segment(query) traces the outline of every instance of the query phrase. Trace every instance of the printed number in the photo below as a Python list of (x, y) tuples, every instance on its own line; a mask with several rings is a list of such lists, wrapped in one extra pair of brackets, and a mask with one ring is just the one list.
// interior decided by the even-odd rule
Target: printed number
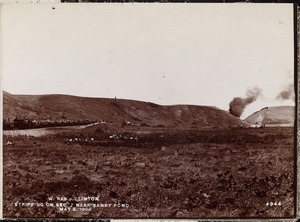
[(268, 202), (267, 201), (266, 206), (274, 207), (272, 206), (281, 206), (282, 204), (279, 200), (279, 202), (276, 201), (274, 202), (270, 201), (272, 202)]

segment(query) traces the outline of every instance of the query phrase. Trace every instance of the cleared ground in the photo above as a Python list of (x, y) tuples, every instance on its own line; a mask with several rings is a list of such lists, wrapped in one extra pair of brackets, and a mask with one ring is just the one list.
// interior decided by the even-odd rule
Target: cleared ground
[[(155, 128), (148, 127), (136, 129), (131, 127), (104, 130), (97, 125), (84, 131), (71, 131), (39, 137), (19, 136), (4, 136), (4, 217), (76, 217), (119, 218), (177, 218), (246, 217), (293, 217), (294, 211), (294, 128), (233, 129), (189, 130), (159, 127)], [(51, 196), (61, 196), (73, 199), (79, 196), (99, 196), (102, 203), (122, 203), (130, 206), (122, 208), (94, 208), (90, 211), (62, 212), (56, 208), (42, 207), (20, 207), (13, 204), (18, 202), (46, 203)], [(270, 206), (269, 202), (280, 203), (280, 206)]]

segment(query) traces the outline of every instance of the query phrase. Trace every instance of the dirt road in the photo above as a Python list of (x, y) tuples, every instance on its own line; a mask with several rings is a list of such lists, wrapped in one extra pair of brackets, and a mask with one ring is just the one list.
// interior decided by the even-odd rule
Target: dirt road
[(83, 129), (90, 126), (100, 124), (98, 123), (92, 123), (94, 124), (85, 125), (73, 126), (55, 127), (41, 128), (33, 129), (15, 130), (3, 130), (3, 134), (7, 136), (30, 136), (37, 137), (54, 134), (61, 132), (64, 130), (70, 130), (70, 129), (74, 130)]

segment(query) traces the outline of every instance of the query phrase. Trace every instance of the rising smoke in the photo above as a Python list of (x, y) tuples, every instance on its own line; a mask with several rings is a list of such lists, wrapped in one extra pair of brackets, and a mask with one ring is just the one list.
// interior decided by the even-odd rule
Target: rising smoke
[(278, 100), (285, 100), (294, 99), (294, 88), (293, 84), (289, 84), (286, 88), (279, 93), (276, 98)]
[(247, 105), (248, 105), (252, 103), (261, 95), (261, 91), (263, 91), (259, 88), (256, 87), (252, 89), (247, 91), (246, 96), (246, 98), (237, 97), (233, 98), (229, 105), (229, 112), (233, 115), (237, 117), (240, 117), (242, 114)]

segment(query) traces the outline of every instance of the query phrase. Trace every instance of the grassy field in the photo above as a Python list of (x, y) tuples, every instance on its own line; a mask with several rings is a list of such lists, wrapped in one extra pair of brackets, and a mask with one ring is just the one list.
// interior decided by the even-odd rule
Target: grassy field
[[(294, 213), (294, 128), (232, 129), (196, 130), (184, 130), (163, 128), (138, 130), (124, 128), (116, 130), (104, 131), (99, 127), (84, 131), (72, 131), (35, 138), (23, 136), (16, 137), (4, 136), (4, 217), (71, 217), (126, 218), (194, 218), (243, 217), (292, 217)], [(123, 203), (130, 207), (94, 208), (90, 211), (59, 211), (57, 207), (17, 206), (13, 203), (47, 203), (50, 197), (65, 197), (75, 204), (74, 197), (99, 196), (102, 203)], [(280, 206), (269, 206), (269, 202), (280, 203)], [(70, 139), (79, 138), (76, 142), (65, 142)], [(89, 142), (81, 141), (85, 138), (90, 138)]]

